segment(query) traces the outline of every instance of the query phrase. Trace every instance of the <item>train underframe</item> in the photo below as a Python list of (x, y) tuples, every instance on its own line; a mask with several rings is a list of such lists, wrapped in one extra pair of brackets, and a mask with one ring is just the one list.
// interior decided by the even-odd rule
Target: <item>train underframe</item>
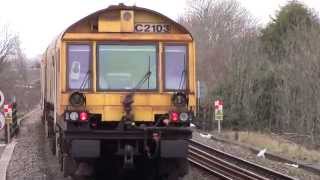
[(188, 173), (188, 163), (187, 159), (188, 147), (188, 140), (192, 135), (190, 128), (172, 127), (155, 127), (149, 126), (127, 127), (119, 125), (112, 129), (92, 129), (89, 124), (81, 124), (82, 128), (75, 124), (58, 121), (55, 126), (51, 118), (46, 118), (45, 122), (47, 131), (51, 143), (52, 152), (58, 156), (60, 166), (64, 176), (71, 176), (74, 180), (92, 178), (98, 179), (104, 177), (108, 177), (108, 179), (123, 179), (168, 180), (176, 180)]

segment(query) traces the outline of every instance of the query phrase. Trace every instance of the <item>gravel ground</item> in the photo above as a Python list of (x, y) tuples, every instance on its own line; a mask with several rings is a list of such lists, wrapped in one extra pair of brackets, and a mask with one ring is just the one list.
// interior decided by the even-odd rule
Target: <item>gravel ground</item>
[(227, 144), (209, 139), (204, 138), (200, 136), (198, 132), (194, 132), (193, 135), (193, 139), (200, 141), (215, 148), (219, 149), (230, 154), (236, 155), (241, 158), (243, 158), (255, 163), (275, 170), (279, 172), (284, 173), (290, 176), (295, 177), (302, 180), (320, 180), (320, 176), (315, 175), (311, 173), (298, 168), (296, 168), (286, 165), (285, 164), (273, 161), (267, 159), (257, 158), (255, 154), (252, 154), (249, 150), (242, 148), (238, 146)]
[(49, 149), (47, 142), (44, 136), (43, 126), (40, 120), (40, 113), (41, 112), (37, 111), (28, 118), (21, 122), (21, 126), (19, 134), (17, 138), (17, 142), (18, 142), (16, 146), (8, 168), (7, 176), (7, 180), (68, 180), (68, 178), (63, 178), (62, 174), (59, 169), (58, 161), (52, 154)]
[(1, 146), (0, 149), (0, 156), (2, 154), (5, 148), (5, 146)]
[(189, 173), (183, 180), (219, 180), (219, 178), (216, 178), (207, 174), (207, 173), (200, 170), (195, 167), (191, 167)]

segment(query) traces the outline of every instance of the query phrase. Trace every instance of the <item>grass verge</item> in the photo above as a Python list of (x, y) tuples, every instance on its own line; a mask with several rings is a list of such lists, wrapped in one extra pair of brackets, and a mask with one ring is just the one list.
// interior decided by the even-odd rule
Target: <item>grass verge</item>
[[(257, 148), (262, 149), (266, 148), (268, 150), (267, 151), (275, 153), (280, 154), (294, 160), (301, 160), (306, 161), (311, 163), (320, 162), (320, 152), (315, 150), (311, 150), (304, 147), (300, 145), (286, 139), (278, 135), (253, 132), (239, 132), (238, 141), (242, 143), (250, 145)], [(235, 132), (229, 131), (225, 132), (223, 132), (222, 136), (227, 139), (231, 140), (235, 140), (236, 134), (235, 136)]]

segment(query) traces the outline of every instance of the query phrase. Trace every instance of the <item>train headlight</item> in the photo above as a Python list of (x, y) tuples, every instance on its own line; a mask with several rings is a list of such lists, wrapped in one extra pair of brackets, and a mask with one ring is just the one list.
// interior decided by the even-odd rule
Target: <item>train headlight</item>
[(75, 121), (77, 121), (79, 117), (79, 116), (78, 112), (71, 112), (70, 115), (70, 120)]
[(82, 106), (84, 105), (86, 100), (84, 94), (79, 92), (74, 92), (70, 95), (69, 99), (69, 103), (73, 106)]
[(182, 112), (182, 114), (181, 112), (179, 117), (181, 121), (186, 122), (187, 121), (189, 117), (188, 113), (184, 112)]
[(188, 99), (186, 94), (182, 92), (179, 92), (175, 93), (172, 97), (172, 101), (175, 106), (186, 106), (188, 101)]

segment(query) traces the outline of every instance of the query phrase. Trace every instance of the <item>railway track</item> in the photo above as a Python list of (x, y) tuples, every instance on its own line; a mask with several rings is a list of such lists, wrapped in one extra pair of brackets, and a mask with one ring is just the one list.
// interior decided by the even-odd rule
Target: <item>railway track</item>
[(220, 151), (208, 146), (194, 140), (190, 140), (189, 149), (189, 155), (188, 159), (190, 163), (208, 172), (213, 175), (222, 179), (231, 180), (296, 180), (296, 178), (290, 177), (286, 175), (280, 173), (273, 170), (250, 162), (239, 158), (227, 153)]

